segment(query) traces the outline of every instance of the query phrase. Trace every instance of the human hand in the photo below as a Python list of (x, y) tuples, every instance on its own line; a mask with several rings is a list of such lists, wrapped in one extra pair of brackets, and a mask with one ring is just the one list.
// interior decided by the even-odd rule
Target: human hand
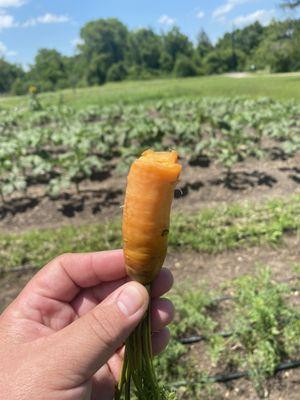
[[(104, 252), (62, 255), (52, 261), (35, 275), (12, 304), (6, 309), (0, 317), (0, 399), (6, 400), (109, 400), (113, 398), (122, 365), (123, 345), (126, 339), (142, 318), (148, 306), (148, 293), (143, 286), (135, 282), (127, 281), (122, 250)], [(154, 353), (159, 353), (165, 348), (169, 340), (169, 332), (166, 326), (173, 319), (173, 307), (170, 301), (158, 298), (171, 288), (173, 281), (172, 274), (164, 268), (152, 285), (152, 307), (153, 347)]]

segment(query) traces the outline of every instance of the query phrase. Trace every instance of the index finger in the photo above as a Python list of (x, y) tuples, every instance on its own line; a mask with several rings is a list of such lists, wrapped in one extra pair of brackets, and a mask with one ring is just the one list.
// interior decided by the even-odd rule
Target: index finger
[(41, 296), (65, 302), (69, 302), (80, 292), (82, 288), (86, 288), (98, 285), (103, 282), (107, 282), (117, 280), (126, 276), (125, 265), (124, 261), (123, 250), (108, 251), (89, 253), (76, 253), (64, 254), (56, 258), (50, 262), (33, 277), (24, 290), (33, 292)]

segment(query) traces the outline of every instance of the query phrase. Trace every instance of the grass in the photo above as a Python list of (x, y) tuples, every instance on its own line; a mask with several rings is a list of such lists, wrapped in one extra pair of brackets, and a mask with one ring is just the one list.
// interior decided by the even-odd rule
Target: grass
[[(208, 208), (192, 214), (178, 214), (173, 216), (173, 222), (169, 240), (170, 246), (178, 251), (184, 249), (214, 253), (246, 246), (265, 245), (279, 245), (285, 233), (298, 231), (300, 227), (300, 196), (294, 196), (286, 200), (281, 199), (269, 201), (265, 204), (254, 205), (249, 203), (244, 205), (234, 204), (212, 208)], [(28, 264), (40, 266), (57, 255), (66, 252), (79, 252), (103, 250), (121, 247), (121, 233), (120, 221), (116, 221), (79, 226), (66, 226), (55, 228), (29, 230), (22, 233), (0, 233), (0, 264), (6, 268)]]
[(208, 208), (198, 213), (191, 215), (178, 215), (175, 221), (170, 237), (170, 244), (175, 247), (180, 246), (199, 251), (214, 253), (246, 246), (251, 246), (267, 244), (272, 245), (278, 245), (282, 239), (284, 234), (288, 232), (297, 231), (300, 227), (300, 196), (294, 196), (287, 201), (282, 199), (275, 199), (263, 204), (259, 204), (255, 205), (250, 203), (225, 205), (213, 208)]
[[(230, 306), (223, 307), (219, 304), (214, 303), (213, 299), (216, 294), (204, 287), (193, 287), (193, 291), (189, 290), (189, 286), (180, 284), (172, 295), (172, 299), (176, 307), (175, 323), (171, 326), (172, 340), (167, 351), (156, 360), (157, 369), (161, 380), (171, 385), (178, 382), (183, 382), (178, 398), (217, 399), (223, 398), (218, 392), (218, 388), (213, 386), (208, 376), (217, 373), (226, 374), (233, 371), (247, 371), (258, 396), (263, 397), (267, 391), (269, 377), (273, 376), (275, 370), (279, 363), (299, 357), (300, 345), (300, 328), (299, 311), (290, 301), (291, 291), (289, 286), (274, 282), (269, 268), (264, 266), (258, 266), (253, 275), (246, 275), (228, 282), (226, 289), (234, 296)], [(198, 348), (208, 365), (199, 369), (199, 365), (194, 357), (194, 349), (189, 346), (183, 345), (176, 339), (189, 336), (196, 334), (204, 335), (209, 339)], [(219, 332), (223, 330), (225, 321), (227, 325), (224, 330), (233, 334), (227, 338), (223, 338)]]
[[(255, 75), (240, 79), (236, 79), (226, 76), (218, 76), (202, 77), (179, 79), (160, 79), (145, 81), (127, 81), (119, 83), (109, 83), (100, 87), (93, 87), (74, 90), (69, 89), (53, 93), (40, 94), (40, 99), (45, 104), (56, 104), (62, 101), (66, 104), (72, 105), (75, 108), (80, 109), (90, 105), (96, 105), (105, 106), (111, 104), (121, 103), (126, 104), (137, 104), (169, 98), (206, 96), (245, 96), (255, 98), (263, 96), (281, 100), (289, 100), (291, 99), (300, 100), (300, 76), (279, 74), (281, 75)], [(28, 102), (27, 96), (19, 97), (14, 97), (4, 96), (0, 98), (0, 107), (19, 107), (27, 106)]]
[[(300, 317), (299, 310), (292, 306), (287, 299), (291, 294), (288, 286), (283, 284), (275, 283), (272, 279), (271, 271), (267, 268), (262, 268), (253, 276), (245, 276), (235, 279), (232, 283), (235, 300), (231, 324), (233, 328), (234, 334), (227, 341), (223, 357), (228, 364), (236, 364), (237, 368), (250, 371), (250, 377), (258, 393), (263, 394), (266, 379), (274, 374), (277, 365), (281, 362), (299, 356), (300, 344)], [(238, 346), (241, 350), (238, 355), (233, 355), (231, 349)]]
[(171, 386), (176, 382), (184, 380), (189, 382), (184, 389), (182, 397), (178, 392), (178, 398), (186, 398), (208, 399), (208, 394), (213, 390), (207, 379), (208, 371), (200, 371), (190, 347), (180, 343), (178, 339), (195, 334), (211, 334), (218, 324), (213, 320), (209, 314), (210, 308), (213, 304), (213, 294), (209, 292), (205, 286), (195, 288), (192, 292), (189, 285), (182, 284), (172, 293), (171, 298), (176, 310), (175, 320), (171, 327), (171, 333), (172, 339), (166, 352), (165, 352), (155, 359), (155, 365), (160, 382), (166, 383)]

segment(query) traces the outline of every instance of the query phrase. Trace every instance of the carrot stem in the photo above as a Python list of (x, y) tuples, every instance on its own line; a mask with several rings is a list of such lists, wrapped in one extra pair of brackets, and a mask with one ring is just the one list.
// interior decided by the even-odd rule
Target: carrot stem
[[(115, 397), (115, 400), (121, 400), (123, 391), (124, 391), (124, 400), (130, 400), (131, 392), (131, 383), (134, 383), (136, 399), (141, 400), (166, 400), (169, 398), (167, 393), (159, 386), (153, 363), (151, 332), (151, 305), (150, 302), (146, 315), (127, 340), (126, 344), (122, 375)], [(147, 288), (149, 292), (151, 290)]]

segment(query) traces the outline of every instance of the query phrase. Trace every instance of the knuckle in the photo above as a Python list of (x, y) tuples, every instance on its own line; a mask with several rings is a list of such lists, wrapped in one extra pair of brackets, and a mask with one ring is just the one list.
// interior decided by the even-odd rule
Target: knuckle
[(117, 333), (114, 322), (103, 312), (100, 312), (93, 309), (90, 313), (89, 323), (92, 331), (99, 341), (102, 346), (106, 347), (110, 347), (114, 344), (116, 339)]
[(70, 257), (72, 253), (68, 252), (60, 254), (57, 258), (56, 256), (56, 260), (63, 268), (66, 262)]

